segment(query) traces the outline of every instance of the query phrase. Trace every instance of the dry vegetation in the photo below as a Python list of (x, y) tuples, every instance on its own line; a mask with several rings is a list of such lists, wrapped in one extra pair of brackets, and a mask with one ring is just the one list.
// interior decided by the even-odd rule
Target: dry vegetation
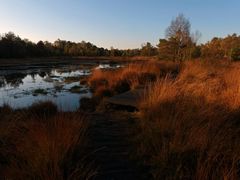
[[(138, 116), (135, 155), (144, 165), (149, 166), (153, 179), (240, 179), (240, 67), (239, 63), (225, 63), (221, 61), (217, 63), (199, 61), (180, 63), (149, 61), (145, 62), (132, 63), (116, 70), (94, 70), (93, 74), (87, 80), (94, 93), (94, 98), (89, 102), (97, 106), (96, 96), (100, 100), (104, 97), (121, 93), (139, 87), (146, 88), (145, 93), (141, 101)], [(6, 106), (0, 109), (0, 176), (9, 179), (44, 179), (86, 179), (93, 176), (95, 172), (84, 159), (85, 155), (87, 125), (82, 115), (78, 113), (60, 113), (55, 106), (49, 103), (35, 105), (24, 111), (14, 111)], [(92, 108), (86, 100), (87, 109)]]
[(94, 96), (90, 99), (86, 98), (81, 99), (81, 107), (86, 111), (94, 111), (102, 101), (102, 99), (106, 97), (110, 97), (130, 90), (136, 88), (142, 87), (151, 82), (155, 82), (157, 78), (164, 77), (169, 73), (173, 76), (177, 75), (179, 69), (179, 65), (175, 63), (171, 62), (158, 62), (155, 60), (150, 59), (146, 61), (133, 62), (122, 67), (117, 69), (97, 69), (93, 70), (92, 75), (87, 79), (87, 83), (92, 91)]
[(157, 78), (166, 76), (166, 73), (177, 74), (178, 70), (178, 65), (171, 62), (165, 63), (153, 61), (149, 60), (151, 61), (145, 62), (131, 63), (122, 68), (120, 68), (117, 70), (102, 70), (100, 69), (94, 70), (92, 74), (88, 80), (89, 85), (94, 92), (94, 96), (110, 96), (116, 94), (122, 93), (134, 88), (145, 85), (156, 80)]
[(240, 96), (240, 70), (238, 64), (220, 64), (216, 65), (197, 62), (188, 62), (183, 65), (177, 78), (166, 77), (158, 80), (146, 89), (146, 93), (141, 103), (141, 109), (140, 114), (141, 120), (139, 123), (139, 136), (138, 153), (145, 159), (145, 163), (151, 167), (153, 176), (157, 179), (238, 179), (240, 174), (239, 170), (240, 156)]
[(120, 93), (139, 86), (145, 87), (145, 94), (142, 100), (141, 99), (138, 125), (137, 129), (138, 133), (136, 147), (137, 156), (145, 165), (149, 166), (154, 179), (197, 179), (201, 180), (210, 179), (239, 179), (240, 175), (240, 103), (240, 65), (237, 63), (230, 63), (222, 61), (215, 62), (203, 61), (192, 61), (177, 64), (166, 62), (156, 62), (155, 61), (132, 64), (118, 70), (105, 71), (99, 70), (94, 71), (88, 82), (95, 92), (95, 96), (109, 96)]
[(51, 179), (88, 179), (94, 175), (94, 168), (90, 166), (90, 163), (85, 161), (84, 159), (86, 155), (86, 136), (87, 124), (84, 116), (79, 113), (67, 113), (57, 112), (56, 106), (49, 102), (34, 104), (30, 109), (14, 111), (10, 108), (5, 106), (0, 109), (0, 117), (1, 115), (0, 126), (0, 177), (4, 179), (38, 179), (42, 180)]

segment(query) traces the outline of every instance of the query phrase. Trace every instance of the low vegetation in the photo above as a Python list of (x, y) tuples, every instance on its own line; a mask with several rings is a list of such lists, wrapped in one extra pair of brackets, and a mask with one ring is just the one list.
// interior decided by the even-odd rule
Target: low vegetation
[(104, 70), (98, 69), (93, 71), (92, 75), (88, 78), (88, 83), (90, 87), (93, 91), (95, 96), (101, 97), (110, 96), (128, 91), (129, 90), (137, 88), (141, 86), (145, 86), (146, 84), (154, 81), (158, 78), (166, 76), (167, 73), (171, 73), (172, 75), (177, 74), (179, 66), (175, 63), (169, 62), (164, 63), (162, 62), (150, 61), (145, 62), (131, 63), (123, 68), (112, 70)]
[(87, 142), (86, 132), (88, 128), (86, 118), (80, 113), (68, 113), (58, 112), (56, 106), (49, 102), (35, 104), (28, 109), (22, 110), (13, 110), (7, 106), (0, 108), (0, 113), (1, 117), (0, 126), (0, 177), (3, 179), (55, 179), (89, 179), (95, 174), (94, 167), (90, 166), (90, 163), (85, 160), (88, 152), (86, 152)]
[[(240, 119), (240, 64), (222, 60), (217, 63), (212, 61), (201, 60), (177, 63), (165, 61), (143, 61), (130, 64), (118, 69), (104, 70), (94, 70), (92, 75), (86, 80), (94, 94), (93, 98), (83, 98), (81, 102), (83, 111), (95, 111), (102, 99), (137, 88), (144, 88), (145, 92), (139, 104), (139, 110), (136, 114), (138, 118), (136, 122), (136, 136), (133, 142), (135, 147), (134, 152), (135, 157), (141, 165), (147, 166), (154, 179), (239, 179), (240, 145), (239, 147)], [(0, 176), (9, 179), (32, 179), (71, 179), (78, 178), (82, 179), (91, 177), (95, 175), (95, 171), (84, 158), (86, 154), (86, 137), (87, 125), (85, 119), (80, 112), (72, 113), (58, 112), (57, 107), (48, 102), (34, 105), (25, 110), (13, 110), (7, 106), (1, 107), (0, 136)]]
[(137, 150), (139, 155), (145, 160), (146, 165), (150, 166), (152, 174), (155, 179), (239, 179), (240, 145), (239, 147), (240, 117), (240, 91), (239, 64), (230, 65), (222, 64), (216, 65), (198, 62), (189, 62), (185, 63), (176, 79), (166, 76), (165, 78), (159, 79), (146, 89), (145, 97), (142, 100), (140, 106), (139, 137)]
[(46, 95), (49, 93), (44, 89), (35, 89), (34, 91), (33, 89), (33, 94), (34, 96), (41, 95)]
[(154, 179), (239, 179), (240, 148), (239, 144), (240, 122), (240, 95), (240, 80), (239, 76), (240, 72), (238, 63), (230, 63), (227, 61), (219, 61), (217, 62), (203, 61), (193, 61), (183, 62), (179, 64), (166, 62), (143, 62), (136, 64), (130, 64), (120, 69), (114, 70), (95, 70), (88, 80), (89, 84), (93, 89), (95, 97), (106, 97), (133, 89), (137, 87), (145, 88), (145, 93), (139, 105), (140, 110), (136, 115), (140, 118), (137, 122), (137, 132), (135, 154), (137, 159), (141, 161), (144, 166), (148, 166)]
[(77, 85), (76, 85), (72, 87), (71, 87), (69, 91), (73, 93), (80, 93), (82, 91), (82, 87)]

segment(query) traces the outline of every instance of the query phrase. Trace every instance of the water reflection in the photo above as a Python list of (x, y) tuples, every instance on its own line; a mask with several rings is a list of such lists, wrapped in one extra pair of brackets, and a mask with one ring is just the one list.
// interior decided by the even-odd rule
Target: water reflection
[(117, 64), (99, 64), (99, 66), (95, 68), (98, 69), (114, 69), (119, 68), (124, 66)]
[[(84, 65), (79, 66), (73, 65), (75, 66), (69, 66), (46, 68), (41, 68), (37, 69), (36, 67), (32, 68), (26, 67), (21, 68), (12, 70), (0, 70), (0, 106), (7, 104), (14, 108), (22, 108), (27, 107), (38, 101), (44, 101), (49, 100), (57, 104), (59, 109), (65, 111), (74, 111), (78, 109), (80, 105), (80, 99), (84, 97), (92, 97), (88, 87), (80, 84), (80, 78), (87, 76), (91, 73), (91, 69), (88, 64), (85, 68)], [(95, 68), (101, 69), (118, 68), (122, 66), (116, 64), (100, 64)]]
[[(52, 101), (58, 105), (59, 109), (66, 111), (73, 111), (78, 109), (80, 104), (79, 104), (81, 97), (90, 97), (91, 95), (87, 87), (80, 84), (80, 78), (83, 76), (89, 75), (90, 70), (68, 70), (67, 72), (63, 69), (67, 68), (65, 67), (61, 69), (54, 69), (43, 71), (36, 72), (18, 73), (19, 72), (5, 75), (0, 77), (0, 106), (7, 104), (14, 108), (20, 108), (27, 107), (31, 105), (35, 102), (48, 100)], [(81, 90), (81, 93), (72, 93), (70, 88), (78, 86)], [(73, 80), (70, 82), (66, 83), (65, 79), (71, 77)]]

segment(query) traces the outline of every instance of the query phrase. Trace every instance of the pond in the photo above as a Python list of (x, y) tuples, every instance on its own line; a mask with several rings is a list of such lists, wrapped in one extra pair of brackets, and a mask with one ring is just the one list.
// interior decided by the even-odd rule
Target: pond
[[(89, 89), (85, 84), (81, 84), (80, 80), (87, 76), (91, 74), (91, 70), (93, 67), (81, 65), (65, 65), (60, 67), (42, 68), (30, 68), (10, 70), (0, 70), (0, 106), (3, 106), (5, 104), (10, 106), (15, 109), (24, 108), (30, 106), (34, 103), (41, 101), (51, 101), (58, 106), (59, 110), (66, 111), (73, 111), (77, 110), (80, 106), (80, 102), (81, 98), (86, 97), (91, 97), (91, 93)], [(100, 64), (93, 68), (116, 68), (121, 67), (118, 65)]]

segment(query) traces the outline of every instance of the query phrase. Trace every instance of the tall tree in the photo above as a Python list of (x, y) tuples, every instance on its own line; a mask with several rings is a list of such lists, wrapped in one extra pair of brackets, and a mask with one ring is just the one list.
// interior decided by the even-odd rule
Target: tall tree
[(174, 20), (172, 20), (170, 25), (166, 30), (166, 38), (175, 38), (176, 40), (179, 44), (179, 46), (185, 46), (189, 41), (190, 37), (190, 33), (191, 25), (189, 20), (185, 18), (183, 14), (179, 14)]
[[(171, 21), (170, 25), (166, 30), (166, 41), (160, 40), (159, 48), (159, 52), (163, 54), (159, 56), (161, 56), (170, 58), (174, 58), (171, 60), (183, 61), (181, 60), (191, 59), (191, 48), (193, 45), (193, 43), (190, 32), (191, 26), (190, 21), (186, 18), (185, 18), (183, 14), (179, 14), (176, 18)], [(166, 51), (164, 51), (165, 47), (169, 47), (171, 48)], [(161, 45), (161, 42), (165, 44)]]

